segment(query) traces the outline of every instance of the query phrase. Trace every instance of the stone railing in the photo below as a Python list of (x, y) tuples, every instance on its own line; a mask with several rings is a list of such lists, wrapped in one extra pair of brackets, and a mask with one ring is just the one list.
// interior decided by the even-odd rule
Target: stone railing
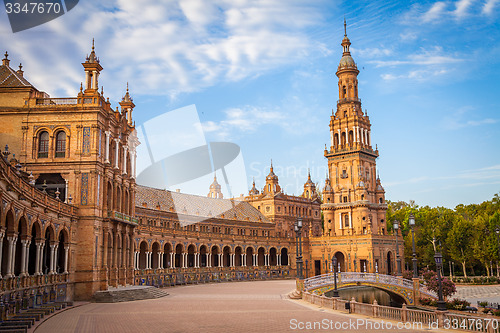
[[(356, 302), (354, 298), (350, 301), (318, 295), (305, 291), (302, 295), (302, 299), (308, 302), (322, 307), (340, 311), (369, 316), (375, 318), (387, 319), (399, 322), (392, 324), (392, 328), (407, 329), (419, 329), (417, 330), (442, 328), (446, 329), (477, 332), (495, 333), (499, 332), (499, 320), (491, 316), (478, 316), (453, 313), (445, 311), (425, 311), (413, 309), (408, 309), (405, 304), (400, 308), (378, 305), (376, 301), (372, 304)], [(347, 310), (346, 304), (349, 305)]]
[(37, 98), (36, 100), (36, 104), (37, 106), (42, 105), (76, 105), (78, 100), (77, 98)]
[[(395, 276), (376, 273), (340, 272), (342, 273), (337, 274), (337, 283), (340, 284), (362, 282), (368, 282), (376, 284), (381, 284), (397, 286), (409, 289), (413, 289), (413, 282), (414, 281)], [(306, 291), (312, 290), (317, 288), (334, 284), (334, 277), (332, 273), (320, 275), (305, 279), (304, 286)], [(421, 295), (425, 295), (433, 298), (437, 298), (436, 294), (428, 290), (424, 284), (420, 284), (419, 289)]]
[(73, 289), (73, 284), (68, 273), (58, 274), (20, 277), (4, 278), (0, 280), (0, 322), (23, 310), (40, 307), (42, 307), (46, 304), (56, 302), (72, 301)]
[(135, 270), (135, 285), (149, 285), (159, 287), (163, 287), (184, 284), (193, 284), (215, 282), (244, 281), (257, 280), (279, 279), (290, 278), (291, 274), (290, 266), (269, 266), (265, 267), (261, 266), (251, 267), (225, 267), (181, 268), (157, 269), (149, 269)]

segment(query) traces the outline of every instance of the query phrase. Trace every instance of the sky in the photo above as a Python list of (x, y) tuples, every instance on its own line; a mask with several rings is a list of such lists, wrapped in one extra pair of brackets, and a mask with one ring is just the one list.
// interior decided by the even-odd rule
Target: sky
[(103, 68), (99, 83), (115, 108), (125, 92), (127, 81), (136, 106), (132, 115), (138, 125), (170, 111), (192, 106), (196, 107), (205, 142), (231, 142), (239, 145), (245, 168), (243, 175), (249, 188), (254, 178), (258, 189), (263, 187), (271, 160), (285, 193), (300, 194), (310, 168), (312, 180), (323, 188), (327, 162), (323, 155), (324, 145), (329, 142), (329, 119), (338, 98), (336, 70), (342, 53), (343, 19), (347, 19), (347, 34), (351, 41), (351, 53), (359, 68), (359, 95), (372, 123), (372, 141), (379, 149), (378, 170), (388, 201), (413, 200), (419, 205), (454, 207), (458, 204), (479, 203), (500, 192), (500, 26), (500, 0), (401, 1), (269, 0), (177, 0), (167, 1), (84, 0), (68, 13), (45, 24), (13, 34), (6, 13), (0, 10), (0, 45), (9, 52), (12, 68), (22, 63), (25, 77), (36, 87), (54, 97), (71, 97), (77, 94), (84, 75), (81, 64), (91, 49), (92, 37)]

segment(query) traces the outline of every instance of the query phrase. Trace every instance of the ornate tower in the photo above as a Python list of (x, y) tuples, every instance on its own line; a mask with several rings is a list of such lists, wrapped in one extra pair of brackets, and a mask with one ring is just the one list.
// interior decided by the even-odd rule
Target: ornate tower
[(316, 185), (312, 182), (310, 172), (308, 172), (308, 178), (305, 184), (304, 183), (304, 188), (303, 197), (310, 199), (313, 199), (317, 197), (316, 189)]
[(281, 188), (280, 188), (277, 175), (274, 173), (273, 168), (272, 162), (271, 160), (270, 172), (266, 178), (266, 184), (262, 192), (266, 195), (274, 195), (277, 193), (281, 192)]
[(223, 194), (221, 190), (221, 186), (217, 181), (215, 173), (214, 175), (214, 180), (212, 184), (210, 185), (210, 189), (208, 194), (207, 197), (215, 198), (219, 198), (221, 199), (223, 198)]
[(370, 133), (371, 124), (368, 115), (362, 111), (361, 102), (358, 96), (358, 77), (359, 71), (350, 53), (349, 48), (351, 44), (346, 32), (346, 24), (344, 20), (345, 33), (341, 44), (343, 48), (343, 53), (336, 74), (338, 78), (339, 98), (336, 112), (332, 114), (329, 125), (331, 139), (329, 151), (325, 146), (324, 156), (328, 159), (329, 178), (325, 186), (326, 190), (322, 207), (324, 214), (324, 235), (334, 236), (372, 234), (384, 234), (386, 212), (385, 193), (376, 174), (376, 159), (378, 155), (378, 149), (373, 150)]

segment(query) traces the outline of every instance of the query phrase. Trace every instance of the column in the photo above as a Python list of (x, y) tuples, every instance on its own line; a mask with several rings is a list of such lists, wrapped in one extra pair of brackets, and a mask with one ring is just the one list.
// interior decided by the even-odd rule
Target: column
[(162, 262), (161, 257), (162, 259), (162, 253), (158, 252), (157, 254), (158, 260), (158, 267), (156, 268), (161, 269), (162, 267)]
[(36, 251), (35, 268), (35, 272), (34, 274), (35, 276), (40, 275), (41, 251), (41, 245), (43, 244), (37, 241), (36, 240), (35, 246), (36, 244)]
[(357, 139), (356, 126), (353, 126), (353, 138), (354, 142), (357, 142)]
[(68, 273), (68, 263), (69, 257), (68, 259), (69, 251), (69, 245), (65, 245), (64, 248), (65, 254), (64, 265), (64, 269), (63, 273)]
[(246, 253), (244, 254), (242, 254), (242, 266), (246, 267)]
[(117, 169), (119, 168), (118, 164), (119, 156), (119, 141), (121, 141), (117, 138), (114, 139), (115, 143), (115, 164), (114, 168)]
[(134, 268), (135, 270), (138, 269), (138, 253), (136, 250), (134, 253)]
[(257, 259), (257, 254), (253, 254), (253, 266), (257, 266), (258, 262), (257, 261), (258, 257)]
[(291, 263), (290, 258), (290, 254), (288, 254), (288, 264), (290, 267)]
[(343, 226), (342, 215), (339, 211), (339, 228), (342, 229), (343, 229)]
[(212, 267), (211, 262), (212, 264), (212, 256), (211, 254), (207, 254), (208, 258), (207, 262), (207, 266), (210, 268)]
[(110, 133), (109, 131), (105, 131), (105, 163), (109, 163), (109, 151), (110, 137)]
[(172, 251), (170, 254), (170, 268), (175, 268), (174, 255)]
[(346, 126), (345, 130), (346, 138), (346, 145), (350, 144), (349, 143), (348, 129)]
[(136, 179), (136, 162), (137, 154), (135, 150), (135, 148), (132, 152), (131, 157), (131, 162), (132, 178)]
[(49, 274), (53, 274), (54, 272), (54, 260), (55, 246), (57, 245), (53, 244), (50, 244), (50, 257), (49, 263), (50, 261), (49, 268)]
[(127, 158), (128, 146), (124, 146), (123, 155), (123, 167), (122, 174), (126, 174), (127, 172)]
[(338, 146), (341, 146), (341, 131), (342, 130), (338, 129)]
[(26, 262), (27, 254), (26, 256), (27, 245), (29, 244), (29, 240), (21, 240), (22, 247), (21, 258), (21, 269), (20, 276), (26, 276)]
[(362, 144), (366, 143), (364, 141), (364, 136), (363, 132), (364, 134), (364, 129), (362, 128), (360, 128), (360, 134), (361, 140), (361, 144)]
[(219, 262), (219, 267), (222, 267), (223, 266), (222, 263), (223, 265), (222, 260), (222, 254), (218, 254)]
[(159, 254), (159, 267), (160, 269), (164, 269), (163, 263), (164, 253), (162, 252), (160, 253)]
[[(0, 230), (0, 265), (2, 261), (2, 251), (3, 247), (4, 231), (2, 230)], [(2, 278), (1, 273), (1, 269), (0, 272), (0, 279)]]
[(367, 132), (367, 139), (368, 145), (371, 145), (371, 137), (369, 129)]
[(280, 266), (281, 266), (281, 254), (277, 254), (277, 265)]
[(349, 228), (353, 229), (352, 228), (352, 213), (350, 210), (349, 215)]
[(364, 129), (365, 140), (365, 144), (368, 145), (368, 139), (367, 135), (368, 131), (367, 129)]
[(13, 235), (11, 236), (7, 236), (8, 244), (8, 254), (7, 252), (8, 257), (7, 266), (6, 278), (13, 277), (13, 267), (15, 255), (15, 250), (14, 243), (17, 238), (15, 238), (17, 237)]

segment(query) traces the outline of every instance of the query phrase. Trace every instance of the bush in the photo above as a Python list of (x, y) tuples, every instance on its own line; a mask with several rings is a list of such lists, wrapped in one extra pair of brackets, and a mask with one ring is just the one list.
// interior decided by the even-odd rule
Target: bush
[(500, 316), (500, 310), (494, 310), (492, 311), (493, 315), (498, 316)]
[(461, 310), (465, 310), (466, 307), (470, 306), (470, 302), (466, 301), (468, 300), (458, 299), (456, 298), (449, 302), (451, 306), (451, 309)]
[[(439, 287), (439, 282), (437, 277), (437, 273), (431, 270), (424, 269), (422, 274), (426, 284), (428, 290), (438, 293)], [(443, 297), (446, 298), (452, 295), (456, 292), (456, 288), (454, 283), (445, 277), (441, 277), (441, 281), (443, 294)]]
[(484, 307), (483, 308), (488, 306), (488, 302), (487, 301), (483, 301), (478, 303), (480, 307)]

